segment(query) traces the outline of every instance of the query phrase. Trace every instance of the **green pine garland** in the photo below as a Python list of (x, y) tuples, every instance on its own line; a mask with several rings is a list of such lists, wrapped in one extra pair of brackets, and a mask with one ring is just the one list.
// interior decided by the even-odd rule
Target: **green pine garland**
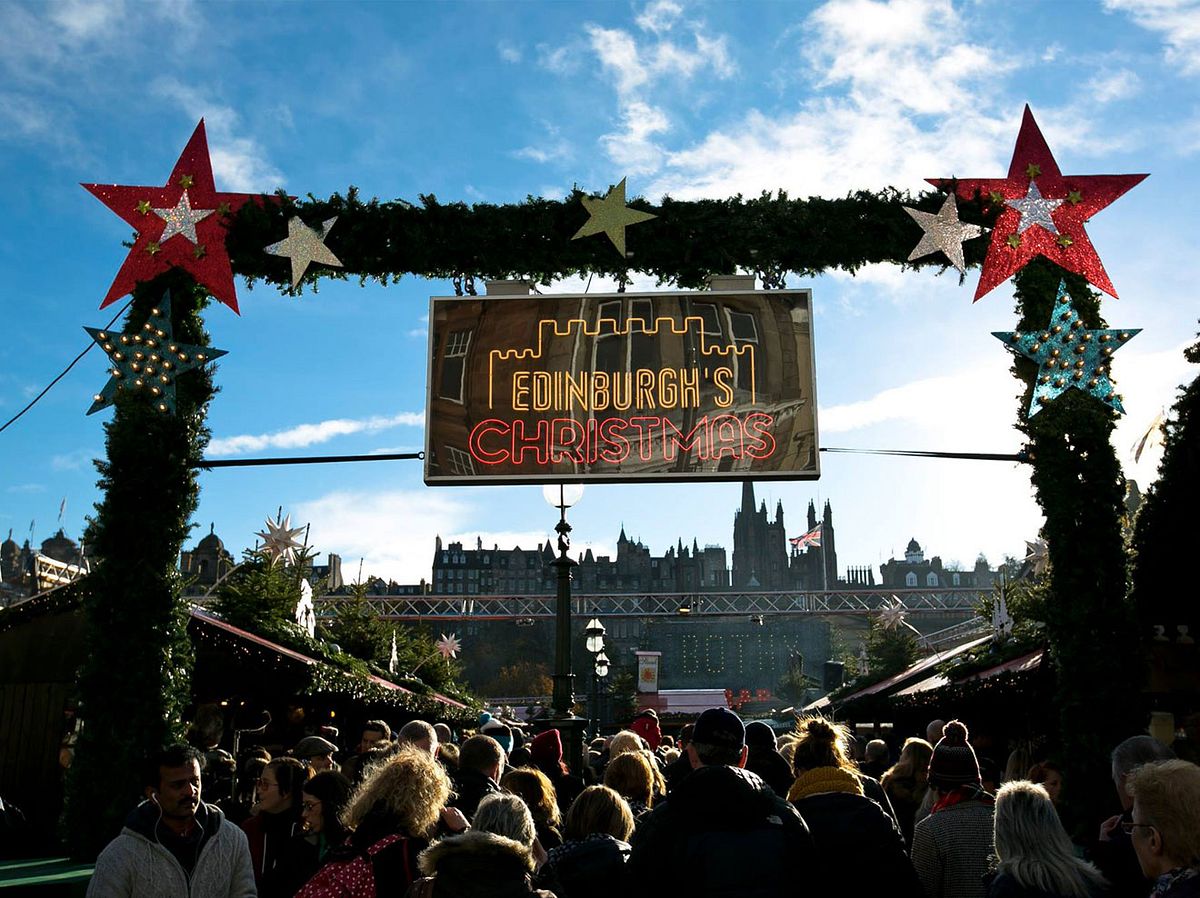
[[(88, 655), (79, 675), (80, 715), (85, 722), (70, 775), (64, 821), (66, 837), (73, 856), (90, 857), (117, 833), (131, 806), (141, 797), (143, 760), (151, 751), (182, 736), (182, 713), (188, 701), (192, 654), (186, 631), (186, 611), (178, 567), (180, 554), (198, 498), (197, 469), (209, 439), (204, 410), (215, 392), (208, 372), (196, 371), (178, 380), (176, 415), (158, 413), (140, 396), (118, 395), (114, 418), (106, 426), (106, 460), (98, 463), (103, 498), (84, 536), (98, 563), (90, 577), (84, 608)], [(140, 327), (169, 288), (174, 334), (181, 343), (209, 345), (199, 314), (208, 297), (183, 274), (173, 273), (138, 286), (125, 329)]]

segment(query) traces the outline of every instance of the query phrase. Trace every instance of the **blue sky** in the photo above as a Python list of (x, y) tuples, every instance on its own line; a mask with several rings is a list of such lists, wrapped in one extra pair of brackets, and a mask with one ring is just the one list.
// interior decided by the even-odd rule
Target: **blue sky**
[[(0, 420), (14, 414), (88, 344), (82, 327), (108, 324), (98, 305), (123, 259), (127, 227), (78, 183), (162, 184), (200, 117), (206, 119), (218, 190), (328, 194), (356, 184), (368, 197), (503, 202), (605, 188), (627, 175), (630, 196), (694, 198), (773, 190), (837, 197), (856, 187), (923, 189), (926, 176), (1000, 177), (1006, 174), (1024, 103), (1029, 102), (1064, 174), (1149, 172), (1151, 177), (1095, 217), (1087, 229), (1121, 298), (1102, 304), (1109, 326), (1144, 328), (1115, 358), (1114, 373), (1128, 409), (1114, 440), (1128, 476), (1152, 481), (1158, 453), (1134, 466), (1129, 448), (1195, 371), (1180, 355), (1197, 330), (1194, 257), (1200, 231), (1194, 211), (1200, 140), (1200, 4), (1154, 0), (1053, 4), (1019, 0), (831, 0), (825, 3), (202, 3), (108, 2), (0, 4), (0, 310)], [(215, 346), (226, 350), (210, 415), (213, 457), (389, 452), (422, 448), (428, 296), (452, 294), (450, 284), (407, 278), (388, 288), (331, 281), (297, 299), (238, 283), (242, 317), (217, 304), (206, 315)], [(788, 282), (813, 288), (821, 444), (835, 447), (1015, 452), (1020, 443), (1013, 426), (1018, 390), (1007, 349), (989, 334), (1015, 327), (1010, 283), (971, 304), (977, 277), (883, 267)], [(320, 552), (339, 552), (348, 567), (410, 583), (429, 575), (434, 536), (530, 547), (549, 535), (556, 518), (536, 487), (424, 488), (418, 462), (218, 471), (204, 474), (195, 540), (212, 524), (235, 554), (281, 505)], [(833, 503), (840, 565), (879, 565), (915, 536), (929, 553), (970, 565), (977, 554), (1020, 554), (1042, 523), (1025, 469), (1012, 464), (824, 454), (821, 481), (759, 484), (759, 497), (784, 504), (792, 535), (800, 534), (808, 501)], [(0, 436), (0, 530), (49, 537), (65, 497), (65, 531), (78, 538), (97, 495), (91, 459), (103, 451), (104, 414), (83, 414), (105, 379), (103, 356), (91, 352), (35, 408)], [(659, 555), (679, 539), (730, 546), (739, 485), (590, 486), (572, 515), (577, 547), (612, 553), (621, 526)]]

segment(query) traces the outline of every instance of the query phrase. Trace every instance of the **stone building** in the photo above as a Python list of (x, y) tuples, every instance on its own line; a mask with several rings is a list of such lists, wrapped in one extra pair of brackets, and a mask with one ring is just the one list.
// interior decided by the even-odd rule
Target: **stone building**
[(891, 559), (880, 566), (882, 587), (899, 589), (963, 587), (968, 588), (979, 588), (990, 587), (999, 577), (998, 571), (992, 570), (983, 556), (978, 557), (972, 570), (956, 570), (945, 567), (940, 557), (935, 556), (927, 561), (919, 543), (913, 538), (908, 543), (903, 560)]

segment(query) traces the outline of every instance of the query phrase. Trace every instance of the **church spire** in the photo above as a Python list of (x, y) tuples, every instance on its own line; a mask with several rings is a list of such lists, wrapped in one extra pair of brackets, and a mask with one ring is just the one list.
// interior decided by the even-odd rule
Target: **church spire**
[(752, 481), (746, 479), (743, 483), (741, 507), (741, 511), (748, 516), (753, 514), (755, 507), (755, 499), (753, 485)]

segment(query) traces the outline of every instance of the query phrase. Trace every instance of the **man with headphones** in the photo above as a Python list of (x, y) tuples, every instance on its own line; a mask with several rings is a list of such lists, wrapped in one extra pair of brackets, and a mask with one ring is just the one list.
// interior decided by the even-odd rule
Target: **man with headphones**
[(145, 781), (146, 799), (131, 812), (121, 833), (100, 854), (86, 895), (90, 898), (254, 898), (256, 891), (247, 839), (243, 831), (226, 820), (220, 808), (201, 802), (201, 755), (195, 748), (179, 744), (162, 750), (149, 760)]

